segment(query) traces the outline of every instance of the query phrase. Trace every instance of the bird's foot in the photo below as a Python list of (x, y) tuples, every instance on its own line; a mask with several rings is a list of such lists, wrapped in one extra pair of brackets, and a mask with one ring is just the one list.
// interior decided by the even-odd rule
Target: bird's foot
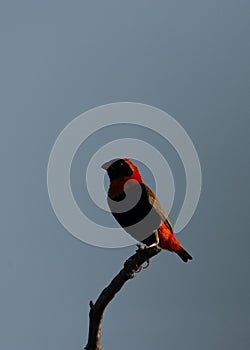
[(137, 270), (134, 272), (137, 273), (141, 272), (141, 271), (143, 267), (142, 265), (140, 266), (139, 266)]
[(156, 242), (148, 246), (146, 246), (147, 249), (152, 248), (158, 246), (159, 242)]
[(141, 268), (145, 269), (148, 268), (150, 264), (150, 259), (147, 259), (146, 262), (147, 264)]

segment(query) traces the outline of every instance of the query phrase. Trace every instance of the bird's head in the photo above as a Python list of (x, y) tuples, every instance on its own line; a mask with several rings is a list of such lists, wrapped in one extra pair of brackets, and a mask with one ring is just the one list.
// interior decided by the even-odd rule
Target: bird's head
[(131, 161), (126, 158), (122, 158), (118, 159), (117, 158), (109, 161), (105, 163), (101, 166), (104, 170), (106, 170), (111, 181), (118, 179), (126, 178), (127, 179), (134, 179), (138, 181), (139, 182), (141, 182), (141, 177), (137, 168)]

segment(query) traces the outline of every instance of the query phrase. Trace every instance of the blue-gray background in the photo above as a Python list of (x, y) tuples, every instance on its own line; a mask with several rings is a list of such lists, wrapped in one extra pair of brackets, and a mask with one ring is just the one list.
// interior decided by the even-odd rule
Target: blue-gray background
[(249, 275), (249, 95), (250, 90), (249, 77), (249, 18), (250, 4), (248, 0), (196, 1), (116, 1), (9, 1), (2, 0), (0, 9), (1, 61), (0, 87), (1, 91), (1, 218), (0, 273), (1, 277), (0, 318), (0, 349), (32, 349), (81, 349), (86, 342), (88, 323), (88, 301), (94, 299), (120, 268), (126, 257), (133, 253), (135, 247), (113, 250), (89, 246), (72, 237), (57, 221), (49, 202), (46, 185), (46, 167), (51, 148), (59, 132), (77, 115), (95, 106), (115, 101), (134, 101), (153, 105), (164, 110), (176, 118), (188, 132), (198, 150), (203, 172), (203, 190), (196, 214), (179, 238), (195, 258), (192, 263), (184, 264), (174, 255), (163, 252), (153, 260), (151, 267), (126, 285), (109, 307), (105, 315), (102, 340), (103, 349), (240, 349), (250, 349), (249, 312), (250, 298)]

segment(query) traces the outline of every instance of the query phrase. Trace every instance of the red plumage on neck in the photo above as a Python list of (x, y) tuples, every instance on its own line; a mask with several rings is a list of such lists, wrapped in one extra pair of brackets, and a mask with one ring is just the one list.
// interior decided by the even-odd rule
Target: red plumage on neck
[[(130, 161), (128, 161), (133, 172), (131, 176), (123, 176), (125, 177), (115, 179), (111, 181), (110, 186), (108, 191), (110, 198), (118, 196), (121, 192), (123, 192), (126, 187), (131, 186), (138, 183), (142, 183), (142, 179), (138, 170)], [(128, 181), (130, 180), (135, 180), (133, 181)]]
[(128, 177), (126, 181), (129, 180), (135, 180), (140, 183), (142, 183), (142, 179), (140, 174), (137, 168), (135, 167), (134, 166), (133, 174), (129, 177)]

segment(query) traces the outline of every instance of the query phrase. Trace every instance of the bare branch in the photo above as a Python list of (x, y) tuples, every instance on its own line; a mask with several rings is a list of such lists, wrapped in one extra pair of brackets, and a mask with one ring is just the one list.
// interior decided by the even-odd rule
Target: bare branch
[(138, 249), (134, 255), (127, 259), (122, 270), (117, 274), (111, 282), (101, 293), (96, 302), (90, 301), (89, 324), (89, 329), (88, 342), (85, 348), (87, 350), (101, 350), (101, 333), (102, 321), (105, 308), (114, 297), (128, 280), (133, 278), (135, 273), (141, 270), (144, 263), (149, 261), (150, 258), (158, 254), (162, 250), (156, 246), (149, 248), (145, 248), (142, 246), (138, 245)]

